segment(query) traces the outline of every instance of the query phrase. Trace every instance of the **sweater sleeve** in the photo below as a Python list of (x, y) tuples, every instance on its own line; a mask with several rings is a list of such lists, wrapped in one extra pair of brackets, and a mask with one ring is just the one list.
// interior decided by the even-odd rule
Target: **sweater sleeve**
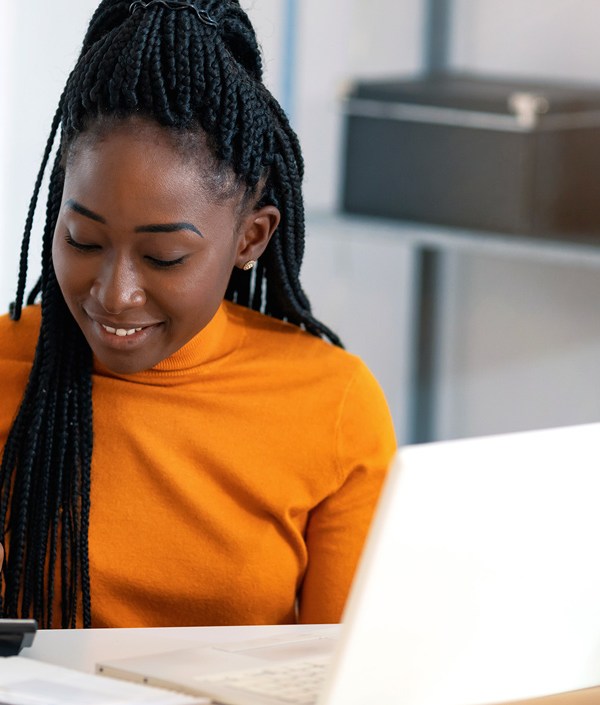
[(38, 336), (40, 320), (39, 306), (29, 306), (23, 309), (21, 321), (15, 322), (10, 320), (8, 315), (0, 316), (0, 458), (6, 443), (10, 429), (21, 403), (30, 372)]
[(303, 623), (332, 623), (340, 620), (384, 478), (397, 445), (390, 413), (383, 393), (377, 382), (365, 365), (361, 363), (348, 386), (340, 407), (336, 441), (340, 479), (339, 488), (322, 502), (311, 512), (306, 531), (306, 541), (308, 552), (308, 565), (299, 596), (299, 621)]

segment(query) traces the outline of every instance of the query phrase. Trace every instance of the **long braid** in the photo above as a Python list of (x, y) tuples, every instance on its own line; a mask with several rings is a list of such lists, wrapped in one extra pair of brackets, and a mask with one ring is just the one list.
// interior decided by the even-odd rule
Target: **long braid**
[[(26, 279), (28, 264), (29, 247), (34, 216), (42, 183), (51, 154), (57, 132), (61, 121), (62, 107), (62, 98), (61, 103), (53, 119), (49, 136), (42, 159), (42, 162), (35, 182), (34, 191), (30, 203), (21, 246), (19, 276), (15, 301), (11, 308), (11, 318), (14, 320), (19, 320), (22, 308), (26, 283)], [(37, 290), (36, 295), (39, 293), (39, 286), (36, 285)]]
[[(89, 363), (86, 378), (81, 365), (72, 364), (76, 350), (90, 359), (90, 352), (64, 303), (51, 264), (51, 242), (62, 196), (63, 176), (58, 155), (51, 177), (42, 258), (49, 263), (42, 271), (42, 325), (29, 382), (5, 448), (0, 469), (0, 485), (2, 517), (2, 541), (8, 540), (6, 563), (2, 576), (4, 583), (3, 614), (7, 616), (33, 616), (44, 626), (51, 626), (57, 536), (69, 537), (74, 529), (79, 536), (86, 525), (83, 518), (89, 516), (89, 495), (82, 493), (83, 478), (89, 478), (90, 455), (77, 440), (77, 424), (70, 423), (72, 399), (83, 395), (88, 406), (87, 421), (91, 429), (91, 396), (86, 391), (89, 386)], [(78, 566), (83, 561), (78, 543), (70, 543), (62, 550), (61, 563)], [(74, 509), (81, 516), (77, 527), (66, 526)], [(66, 579), (67, 593), (76, 594), (82, 587)], [(71, 453), (70, 471), (64, 472), (64, 459)], [(92, 624), (88, 614), (86, 626)]]
[(18, 320), (23, 302), (31, 230), (40, 188), (60, 125), (60, 147), (51, 176), (43, 239), (42, 276), (28, 297), (28, 304), (41, 295), (42, 322), (33, 364), (23, 399), (4, 448), (0, 470), (0, 541), (6, 545), (6, 565), (0, 579), (3, 616), (35, 616), (44, 627), (55, 624), (55, 591), (61, 598), (61, 626), (92, 625), (92, 610), (88, 542), (93, 436), (92, 411), (92, 354), (64, 301), (52, 266), (51, 245), (61, 202), (65, 170), (71, 148), (79, 134), (111, 127), (114, 122), (135, 114), (166, 127), (187, 158), (200, 146), (210, 146), (215, 167), (205, 176), (219, 198), (245, 187), (244, 203), (256, 208), (273, 203), (281, 212), (281, 222), (252, 273), (233, 270), (225, 298), (297, 325), (340, 346), (338, 337), (314, 317), (299, 278), (304, 249), (303, 162), (298, 140), (283, 110), (262, 83), (262, 60), (253, 27), (237, 0), (204, 0), (193, 8), (174, 9), (163, 3), (143, 5), (126, 0), (103, 0), (92, 17), (79, 59), (65, 87), (36, 182), (24, 234), (16, 302), (11, 314)]

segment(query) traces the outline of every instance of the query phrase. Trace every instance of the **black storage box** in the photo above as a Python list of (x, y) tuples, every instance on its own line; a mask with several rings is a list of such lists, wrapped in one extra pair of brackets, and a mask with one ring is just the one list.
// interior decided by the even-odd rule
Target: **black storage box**
[(348, 94), (345, 106), (346, 127), (341, 208), (347, 212), (517, 234), (587, 240), (600, 239), (600, 88), (500, 80), (470, 75), (436, 74), (411, 79), (356, 83)]

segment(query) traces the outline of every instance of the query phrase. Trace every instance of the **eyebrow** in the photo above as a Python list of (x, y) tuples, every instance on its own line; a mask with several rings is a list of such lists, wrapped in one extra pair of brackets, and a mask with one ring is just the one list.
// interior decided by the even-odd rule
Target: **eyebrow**
[(77, 213), (90, 219), (103, 224), (106, 224), (106, 220), (101, 216), (97, 214), (85, 207), (74, 199), (70, 199), (66, 201), (65, 206)]
[[(160, 224), (151, 224), (138, 226), (134, 229), (136, 233), (146, 232), (151, 233), (168, 233), (183, 230), (190, 230), (204, 239), (204, 235), (191, 223), (183, 221), (179, 222)], [(102, 216), (92, 211), (81, 204), (74, 199), (68, 199), (64, 206), (79, 214), (92, 220), (103, 224), (107, 223), (106, 219)]]
[(150, 224), (136, 227), (135, 232), (165, 233), (183, 230), (190, 230), (203, 238), (204, 236), (194, 225), (188, 222), (174, 222), (176, 223), (158, 224)]

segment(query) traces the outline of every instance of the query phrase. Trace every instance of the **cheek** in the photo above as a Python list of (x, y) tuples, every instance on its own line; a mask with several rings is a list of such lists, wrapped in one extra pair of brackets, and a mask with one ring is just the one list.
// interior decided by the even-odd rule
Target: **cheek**
[(182, 317), (202, 317), (205, 309), (211, 307), (218, 296), (213, 278), (198, 272), (194, 272), (181, 277), (163, 277), (157, 286), (152, 286), (152, 297), (164, 307), (172, 310), (175, 315), (179, 312)]
[(208, 323), (216, 312), (223, 299), (229, 279), (230, 273), (227, 267), (217, 266), (203, 266), (193, 271), (170, 278), (165, 276), (160, 283), (161, 287), (152, 287), (152, 297), (155, 303), (159, 304), (162, 310), (168, 311), (171, 318), (181, 323), (195, 333)]
[(57, 281), (63, 295), (67, 299), (82, 293), (89, 288), (88, 284), (90, 273), (83, 258), (78, 258), (74, 261), (73, 253), (70, 252), (67, 245), (61, 242), (59, 237), (55, 236), (53, 241), (52, 250), (52, 262)]
[(52, 245), (52, 262), (55, 274), (59, 285), (64, 295), (65, 291), (66, 281), (65, 282), (67, 269), (65, 258), (65, 254), (55, 233)]
[(196, 260), (193, 265), (181, 271), (179, 275), (172, 280), (173, 287), (172, 292), (176, 289), (178, 294), (182, 299), (195, 300), (196, 304), (216, 298), (222, 298), (228, 283), (233, 265), (226, 256), (217, 257), (213, 256), (207, 257), (203, 255)]

